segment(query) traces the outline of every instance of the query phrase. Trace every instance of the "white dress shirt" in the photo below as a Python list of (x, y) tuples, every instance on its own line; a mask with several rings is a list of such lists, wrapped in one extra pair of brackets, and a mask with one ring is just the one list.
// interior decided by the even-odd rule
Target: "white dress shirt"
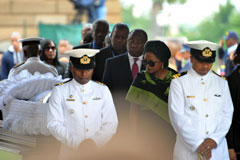
[(233, 110), (233, 106), (228, 86), (227, 81), (223, 79), (211, 71), (208, 72), (205, 76), (201, 76), (197, 73), (191, 68), (187, 73), (187, 74), (180, 77), (172, 80), (170, 87), (169, 98), (169, 114), (171, 122), (177, 135), (176, 143), (174, 150), (174, 160), (198, 160), (198, 155), (196, 150), (203, 141), (207, 138), (211, 138), (217, 143), (217, 147), (212, 150), (212, 155), (211, 160), (228, 160), (229, 158), (227, 145), (225, 136), (229, 130), (232, 119)]
[(142, 55), (138, 57), (134, 57), (132, 56), (128, 53), (129, 60), (131, 71), (132, 69), (132, 67), (134, 63), (134, 58), (138, 58), (138, 61), (136, 62), (138, 66), (139, 71), (140, 71), (142, 63), (143, 57), (143, 55)]

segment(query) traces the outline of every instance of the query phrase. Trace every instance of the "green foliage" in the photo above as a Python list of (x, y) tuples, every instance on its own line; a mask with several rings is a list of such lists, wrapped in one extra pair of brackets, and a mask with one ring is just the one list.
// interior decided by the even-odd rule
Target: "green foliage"
[(235, 32), (240, 33), (240, 20), (239, 22), (240, 17), (240, 13), (235, 13), (235, 8), (233, 4), (231, 4), (229, 0), (228, 0), (226, 4), (227, 5), (220, 5), (219, 10), (218, 12), (217, 12), (200, 22), (198, 26), (189, 30), (189, 28), (180, 27), (182, 28), (180, 30), (182, 35), (186, 36), (189, 40), (196, 40), (203, 39), (211, 41), (218, 43), (220, 39), (224, 36), (227, 31), (232, 30), (237, 31)]

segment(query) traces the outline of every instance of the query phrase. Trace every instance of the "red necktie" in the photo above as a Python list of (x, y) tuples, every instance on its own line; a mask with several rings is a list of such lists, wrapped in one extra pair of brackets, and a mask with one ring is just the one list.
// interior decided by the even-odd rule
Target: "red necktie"
[(132, 74), (133, 80), (135, 78), (139, 70), (138, 68), (138, 64), (136, 63), (138, 60), (138, 58), (134, 58), (134, 62), (132, 68)]

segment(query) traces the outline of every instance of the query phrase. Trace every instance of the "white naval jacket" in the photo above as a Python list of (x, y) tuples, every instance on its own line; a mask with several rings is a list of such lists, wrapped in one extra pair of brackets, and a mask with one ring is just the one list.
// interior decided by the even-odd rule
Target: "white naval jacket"
[(83, 140), (88, 139), (92, 139), (99, 147), (109, 141), (116, 131), (118, 122), (114, 104), (113, 101), (112, 96), (107, 86), (95, 82), (90, 80), (87, 84), (82, 85), (73, 79), (73, 80), (62, 85), (56, 86), (53, 90), (49, 103), (48, 115), (47, 116), (48, 122), (47, 126), (51, 133), (55, 137), (64, 144), (72, 148), (76, 149)]
[(229, 130), (232, 119), (233, 110), (233, 106), (228, 86), (227, 81), (223, 79), (211, 71), (209, 71), (206, 75), (202, 76), (198, 74), (191, 68), (187, 73), (187, 74), (180, 77), (172, 80), (170, 87), (169, 98), (168, 102), (170, 119), (174, 129), (177, 134), (176, 144), (174, 150), (174, 160), (197, 160), (198, 158), (197, 149), (202, 142), (207, 138), (211, 138), (217, 143), (217, 147), (212, 150), (212, 156), (211, 160), (228, 160), (229, 158), (227, 145), (225, 136)]
[(55, 67), (51, 65), (49, 65), (40, 60), (40, 58), (38, 57), (30, 57), (23, 63), (16, 66), (11, 69), (9, 73), (8, 78), (9, 79), (15, 76), (21, 72), (23, 70), (27, 70), (32, 74), (36, 73), (34, 72), (39, 72), (40, 74), (51, 73), (56, 77), (58, 76), (58, 73)]

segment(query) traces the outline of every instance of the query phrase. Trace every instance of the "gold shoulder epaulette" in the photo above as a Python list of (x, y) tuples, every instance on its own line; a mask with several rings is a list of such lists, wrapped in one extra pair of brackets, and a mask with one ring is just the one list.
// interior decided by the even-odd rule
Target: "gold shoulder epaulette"
[(22, 62), (22, 63), (16, 65), (12, 68), (16, 68), (24, 64), (26, 62)]
[(187, 71), (184, 72), (175, 74), (174, 76), (173, 74), (173, 79), (176, 79), (182, 76), (187, 74)]
[(176, 79), (180, 77), (181, 75), (182, 74), (178, 73), (172, 76), (174, 77), (172, 78)]
[(57, 83), (59, 84), (55, 84), (55, 86), (59, 86), (71, 81), (73, 79), (69, 79), (68, 81)]
[(225, 77), (218, 74), (214, 71), (213, 72), (213, 73), (225, 80), (227, 79)]
[(103, 83), (98, 81), (94, 81), (97, 83), (101, 85), (106, 85)]

